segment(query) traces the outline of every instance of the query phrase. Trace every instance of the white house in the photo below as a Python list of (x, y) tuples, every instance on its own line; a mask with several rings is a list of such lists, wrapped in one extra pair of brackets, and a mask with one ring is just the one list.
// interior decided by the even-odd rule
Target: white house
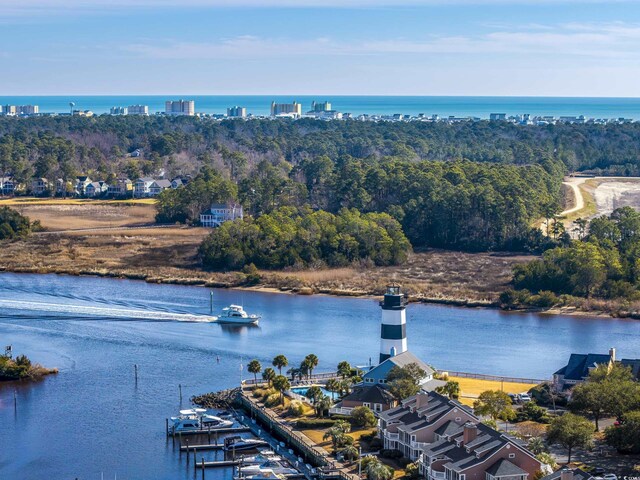
[(41, 195), (45, 193), (45, 192), (49, 190), (49, 181), (45, 178), (41, 177), (32, 179), (30, 188), (32, 195)]
[(120, 197), (130, 196), (133, 189), (133, 183), (127, 178), (118, 178), (115, 184), (109, 186), (107, 192), (107, 196)]
[(160, 179), (162, 180), (156, 180), (150, 185), (149, 190), (149, 196), (156, 196), (160, 194), (164, 190), (172, 187), (172, 183), (168, 180)]
[(75, 191), (77, 195), (84, 196), (86, 188), (93, 181), (87, 176), (80, 176), (76, 178), (76, 180)]
[(17, 184), (12, 177), (0, 177), (0, 188), (2, 192), (3, 195), (12, 195), (14, 192), (17, 186)]
[(200, 217), (200, 222), (203, 227), (218, 227), (225, 222), (243, 218), (243, 207), (238, 204), (212, 204), (210, 210), (201, 214)]
[(108, 189), (108, 185), (103, 181), (95, 181), (87, 185), (85, 189), (85, 195), (88, 197), (96, 197), (100, 196), (105, 193)]
[(136, 180), (134, 187), (134, 193), (136, 197), (144, 197), (149, 196), (150, 190), (151, 185), (154, 183), (154, 179), (149, 177), (143, 177)]

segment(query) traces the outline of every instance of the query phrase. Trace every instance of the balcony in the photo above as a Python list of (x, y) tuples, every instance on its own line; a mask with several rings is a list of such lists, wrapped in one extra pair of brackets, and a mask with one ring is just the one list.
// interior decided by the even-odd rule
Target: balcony
[(410, 446), (414, 449), (420, 449), (428, 447), (430, 444), (431, 443), (421, 442), (411, 441)]
[(436, 471), (429, 467), (428, 472), (428, 476), (429, 480), (444, 480), (445, 478), (445, 473), (443, 472)]
[(399, 434), (397, 433), (393, 433), (386, 431), (384, 433), (384, 437), (389, 440), (396, 441), (400, 440), (399, 439)]
[(353, 408), (345, 407), (333, 407), (329, 409), (329, 413), (332, 414), (347, 415), (351, 415)]

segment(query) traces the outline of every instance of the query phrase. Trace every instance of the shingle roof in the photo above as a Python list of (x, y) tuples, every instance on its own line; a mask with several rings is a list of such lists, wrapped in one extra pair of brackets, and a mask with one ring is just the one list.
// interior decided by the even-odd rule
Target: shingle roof
[(435, 433), (441, 436), (449, 436), (457, 433), (463, 430), (463, 426), (456, 423), (450, 420), (445, 423), (437, 429), (436, 428)]
[(589, 369), (598, 365), (610, 363), (611, 356), (607, 354), (571, 354), (568, 364), (564, 367), (555, 373), (559, 375), (564, 375), (565, 379), (570, 380), (581, 380), (589, 375)]
[(399, 367), (403, 367), (408, 365), (412, 363), (417, 363), (428, 375), (432, 375), (434, 371), (430, 366), (425, 363), (409, 351), (407, 351), (389, 358), (384, 362), (390, 362)]
[(373, 403), (386, 404), (390, 403), (395, 399), (391, 393), (381, 386), (376, 384), (372, 386), (360, 386), (354, 387), (352, 393), (343, 398), (343, 400), (352, 401)]
[[(588, 480), (594, 478), (590, 474), (578, 468), (572, 469), (574, 480)], [(563, 468), (555, 472), (544, 477), (540, 480), (556, 480), (560, 479)]]
[(158, 187), (162, 187), (167, 188), (171, 187), (171, 183), (169, 180), (165, 180), (164, 179), (160, 180), (155, 180), (154, 182)]
[(507, 476), (514, 475), (525, 475), (528, 473), (509, 461), (505, 459), (501, 459), (485, 471), (495, 477)]

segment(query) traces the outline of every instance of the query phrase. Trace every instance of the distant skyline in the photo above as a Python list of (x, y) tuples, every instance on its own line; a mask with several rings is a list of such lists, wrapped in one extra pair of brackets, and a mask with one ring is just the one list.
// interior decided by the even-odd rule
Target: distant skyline
[(517, 0), (131, 0), (0, 0), (0, 95), (118, 95), (122, 94), (221, 95), (430, 95), (640, 97), (640, 1)]

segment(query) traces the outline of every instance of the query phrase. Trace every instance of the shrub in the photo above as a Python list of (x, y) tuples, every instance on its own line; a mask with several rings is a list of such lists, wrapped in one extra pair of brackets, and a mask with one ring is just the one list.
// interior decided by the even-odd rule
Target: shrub
[(276, 406), (280, 404), (280, 394), (276, 393), (275, 393), (268, 395), (268, 396), (264, 402), (266, 407), (272, 407)]
[(296, 427), (303, 429), (313, 429), (328, 428), (333, 427), (336, 421), (331, 419), (301, 419), (296, 422)]
[(334, 414), (335, 415), (331, 415), (331, 419), (336, 420), (340, 420), (344, 421), (351, 422), (351, 417), (350, 415)]
[(528, 301), (530, 305), (540, 308), (550, 308), (558, 304), (560, 300), (553, 292), (544, 290), (546, 291), (541, 291), (536, 295), (531, 296)]
[(375, 437), (370, 441), (369, 446), (369, 447), (371, 451), (376, 451), (381, 449), (383, 445), (383, 443), (381, 439), (377, 437)]
[(375, 426), (377, 422), (376, 418), (373, 412), (370, 408), (365, 406), (361, 406), (353, 409), (351, 413), (351, 423), (356, 427), (364, 428), (371, 427)]
[(391, 459), (399, 459), (403, 457), (403, 455), (401, 451), (394, 449), (382, 449), (380, 453), (380, 457)]
[(290, 403), (288, 410), (288, 413), (293, 416), (299, 416), (303, 415), (304, 411), (304, 407), (302, 403), (300, 401), (294, 400)]

